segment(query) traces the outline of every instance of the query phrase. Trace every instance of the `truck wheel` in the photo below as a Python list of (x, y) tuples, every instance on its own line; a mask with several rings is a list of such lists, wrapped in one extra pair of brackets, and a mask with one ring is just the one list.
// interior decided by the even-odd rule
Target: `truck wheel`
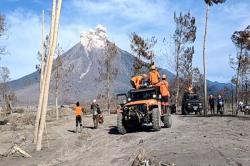
[(123, 117), (121, 113), (117, 113), (117, 124), (118, 132), (123, 135), (124, 134), (126, 134), (126, 130), (123, 124)]
[(172, 119), (171, 115), (166, 115), (162, 117), (162, 121), (164, 125), (164, 127), (169, 128), (171, 128), (172, 124)]
[(160, 122), (160, 114), (158, 108), (154, 108), (152, 111), (152, 122), (153, 130), (155, 131), (159, 131), (161, 129)]

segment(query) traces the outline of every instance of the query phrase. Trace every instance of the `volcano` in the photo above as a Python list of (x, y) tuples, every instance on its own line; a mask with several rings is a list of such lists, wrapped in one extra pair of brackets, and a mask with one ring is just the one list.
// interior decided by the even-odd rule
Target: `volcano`
[[(105, 95), (105, 82), (100, 80), (99, 67), (100, 69), (100, 62), (105, 55), (104, 48), (108, 39), (106, 29), (104, 26), (98, 25), (95, 29), (91, 29), (87, 32), (80, 35), (80, 42), (76, 44), (70, 49), (62, 55), (62, 65), (59, 70), (61, 77), (59, 80), (59, 90), (61, 94), (59, 94), (59, 100), (62, 103), (71, 103), (77, 101), (81, 101), (88, 102), (97, 97)], [(118, 51), (113, 61), (113, 65), (117, 68), (118, 72), (117, 76), (112, 83), (111, 87), (113, 94), (119, 93), (123, 93), (130, 89), (130, 79), (133, 73), (132, 71), (133, 63), (135, 57), (129, 53), (117, 47)], [(32, 73), (17, 80), (11, 81), (10, 84), (11, 89), (15, 91), (19, 104), (37, 104), (39, 96), (39, 73), (37, 72)], [(51, 104), (54, 102), (55, 94), (55, 77), (56, 75), (55, 64), (52, 71), (52, 76), (50, 90), (50, 95), (49, 100)], [(175, 76), (170, 72), (161, 68), (160, 70), (162, 74), (167, 74), (171, 79)], [(56, 63), (56, 59), (54, 63)]]

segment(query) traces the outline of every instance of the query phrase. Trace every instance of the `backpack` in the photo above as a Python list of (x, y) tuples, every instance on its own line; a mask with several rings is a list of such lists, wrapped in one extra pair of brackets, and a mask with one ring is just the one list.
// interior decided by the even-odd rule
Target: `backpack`
[(100, 114), (101, 114), (101, 111), (99, 105), (97, 105), (97, 113)]

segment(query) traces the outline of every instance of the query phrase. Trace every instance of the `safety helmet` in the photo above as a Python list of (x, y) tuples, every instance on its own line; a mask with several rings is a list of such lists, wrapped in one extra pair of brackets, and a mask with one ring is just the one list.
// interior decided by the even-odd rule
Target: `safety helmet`
[(167, 77), (164, 73), (162, 76), (162, 79), (166, 79)]
[(155, 65), (152, 65), (150, 69), (153, 70), (157, 69), (156, 68)]
[(93, 103), (96, 103), (96, 99), (93, 99)]

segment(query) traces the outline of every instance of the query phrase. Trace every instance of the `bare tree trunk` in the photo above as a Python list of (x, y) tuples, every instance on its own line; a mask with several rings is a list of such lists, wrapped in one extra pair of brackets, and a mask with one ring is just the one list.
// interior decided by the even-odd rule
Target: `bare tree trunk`
[(61, 9), (62, 0), (57, 0), (59, 1), (53, 0), (53, 5), (52, 20), (50, 38), (50, 43), (48, 61), (48, 66), (46, 66), (46, 76), (45, 74), (43, 89), (44, 87), (44, 94), (42, 95), (43, 99), (42, 105), (41, 118), (38, 133), (36, 148), (37, 151), (40, 151), (42, 147), (42, 138), (44, 130), (45, 124), (47, 107), (48, 103), (49, 89), (51, 74), (53, 63), (53, 58), (55, 51), (57, 43), (58, 32), (59, 22), (60, 15)]
[(109, 62), (106, 64), (108, 65), (107, 68), (107, 93), (108, 107), (108, 113), (110, 116), (110, 75), (109, 66)]
[(59, 118), (59, 114), (58, 105), (58, 94), (56, 94), (55, 102), (56, 116), (56, 120), (60, 119)]
[(180, 85), (179, 72), (179, 68), (180, 68), (179, 64), (180, 50), (180, 43), (177, 44), (179, 44), (176, 49), (176, 55), (177, 53), (176, 58), (176, 85), (177, 83), (176, 87), (177, 85), (176, 90), (176, 96), (175, 101), (176, 109), (178, 112), (179, 102), (178, 104), (179, 98)]
[(56, 73), (57, 71), (56, 76), (56, 91), (55, 102), (56, 116), (56, 120), (60, 119), (59, 118), (58, 103), (58, 95), (59, 81), (59, 71), (58, 67), (59, 67), (57, 64), (57, 66)]
[(179, 103), (178, 104), (179, 96), (179, 90), (180, 92), (179, 88), (180, 90), (179, 77), (179, 73), (177, 70), (176, 78), (177, 82), (175, 83), (177, 83), (176, 87), (177, 85), (176, 90), (176, 96), (175, 100), (176, 108), (178, 111)]
[(235, 93), (236, 99), (236, 107), (237, 107), (239, 100), (238, 102), (239, 98), (239, 77), (241, 64), (242, 52), (243, 48), (242, 50), (242, 45), (241, 43), (241, 47), (239, 59), (238, 62), (239, 60), (237, 69), (236, 84), (236, 95)]
[(207, 3), (206, 8), (205, 26), (204, 38), (203, 43), (203, 67), (204, 73), (203, 71), (204, 77), (204, 115), (207, 115), (207, 84), (206, 69), (206, 41), (207, 33), (208, 17), (209, 10), (209, 6)]

